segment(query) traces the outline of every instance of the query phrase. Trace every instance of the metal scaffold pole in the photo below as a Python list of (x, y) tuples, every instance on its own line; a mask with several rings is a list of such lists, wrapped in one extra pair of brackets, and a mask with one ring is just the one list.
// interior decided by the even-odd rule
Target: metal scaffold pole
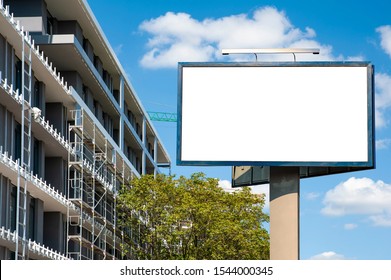
[(25, 41), (27, 40), (32, 41), (27, 33), (22, 35), (22, 44), (21, 77), (22, 104), (21, 113), (21, 156), (18, 168), (16, 212), (15, 259), (26, 259), (26, 246), (27, 240), (26, 236), (27, 226), (27, 188), (28, 176), (30, 175), (31, 163), (31, 90), (32, 86), (31, 51), (31, 46)]
[[(74, 151), (68, 153), (68, 196), (69, 202), (67, 212), (67, 257), (79, 260), (84, 258), (82, 254), (83, 252), (83, 227), (85, 206), (83, 202), (84, 190), (83, 184), (84, 170), (83, 163), (84, 165), (84, 153), (83, 148), (84, 128), (83, 111), (81, 109), (72, 111), (74, 123), (69, 126), (69, 136), (68, 138)], [(76, 211), (72, 209), (75, 207)]]

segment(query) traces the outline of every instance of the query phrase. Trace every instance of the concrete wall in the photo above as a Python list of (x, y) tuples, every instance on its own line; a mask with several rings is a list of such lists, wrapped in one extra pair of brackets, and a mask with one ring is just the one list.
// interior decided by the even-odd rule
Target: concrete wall
[(66, 164), (62, 158), (60, 157), (48, 157), (46, 158), (45, 159), (45, 180), (55, 188), (55, 189), (64, 194), (66, 193), (66, 186), (65, 182), (66, 174)]
[(101, 77), (103, 76), (103, 64), (99, 57), (98, 56), (94, 56), (94, 65), (96, 69)]
[(68, 85), (72, 86), (79, 95), (82, 96), (83, 88), (83, 82), (81, 76), (75, 71), (62, 71), (61, 73), (64, 78), (64, 80), (68, 82)]
[(64, 239), (64, 221), (62, 213), (58, 212), (45, 212), (44, 215), (43, 239), (44, 244), (49, 247), (60, 252), (65, 252)]
[(92, 112), (95, 112), (95, 105), (94, 96), (91, 90), (87, 87), (85, 87), (83, 91), (83, 97), (84, 101), (89, 108)]
[(89, 58), (93, 65), (94, 61), (94, 50), (92, 44), (86, 39), (84, 39), (83, 44), (83, 48)]
[(46, 103), (46, 112), (45, 117), (53, 127), (57, 129), (57, 131), (61, 133), (61, 135), (65, 136), (66, 137), (68, 132), (67, 129), (67, 121), (66, 117), (67, 113), (67, 108), (62, 104), (64, 103)]

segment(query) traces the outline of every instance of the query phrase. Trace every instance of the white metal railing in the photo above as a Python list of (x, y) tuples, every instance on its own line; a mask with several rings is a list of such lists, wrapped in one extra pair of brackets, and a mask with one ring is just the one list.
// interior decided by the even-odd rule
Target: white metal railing
[(46, 257), (50, 259), (57, 260), (69, 260), (71, 259), (65, 256), (65, 255), (60, 253), (41, 244), (36, 242), (29, 239), (28, 244), (28, 250), (39, 255)]
[[(42, 116), (35, 120), (38, 123), (47, 131), (52, 135), (54, 139), (60, 143), (68, 152), (73, 153), (74, 153), (74, 151), (71, 147), (68, 141), (58, 132), (56, 128), (54, 128), (44, 116)], [(7, 79), (2, 79), (2, 73), (0, 70), (0, 88), (3, 88), (5, 92), (9, 94), (18, 104), (22, 104), (22, 99), (23, 99), (21, 94), (19, 94), (19, 90), (14, 90), (12, 84), (10, 85), (7, 84)]]
[(7, 151), (3, 152), (3, 148), (4, 147), (0, 146), (0, 162), (4, 164), (9, 167), (12, 171), (18, 172), (18, 168), (21, 174), (30, 182), (43, 191), (62, 204), (68, 206), (69, 202), (67, 198), (59, 191), (54, 189), (50, 184), (34, 175), (32, 171), (26, 173), (26, 171), (23, 167), (19, 165), (19, 160), (13, 160), (11, 155), (9, 156)]
[[(63, 254), (62, 254), (56, 251), (29, 239), (27, 245), (28, 250), (33, 253), (37, 254), (50, 259), (57, 260), (68, 260), (70, 259)], [(16, 242), (16, 232), (9, 229), (5, 229), (3, 225), (0, 229), (0, 238), (14, 243)]]
[(18, 104), (22, 104), (22, 95), (20, 94), (18, 89), (15, 90), (14, 91), (12, 83), (11, 85), (8, 85), (7, 80), (5, 77), (3, 80), (2, 73), (0, 70), (0, 88), (1, 88), (13, 98)]
[(38, 118), (34, 120), (41, 125), (48, 133), (52, 135), (54, 139), (58, 141), (68, 152), (74, 154), (75, 152), (74, 150), (69, 143), (61, 133), (57, 131), (58, 130), (51, 125), (47, 119), (46, 121), (44, 116), (42, 116)]
[(1, 239), (13, 242), (15, 242), (16, 238), (15, 237), (15, 231), (11, 231), (10, 229), (5, 229), (3, 225), (0, 229), (0, 237)]

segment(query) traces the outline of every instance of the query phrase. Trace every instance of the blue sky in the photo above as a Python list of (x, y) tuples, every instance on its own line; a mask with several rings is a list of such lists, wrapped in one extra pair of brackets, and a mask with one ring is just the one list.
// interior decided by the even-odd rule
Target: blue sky
[[(221, 48), (271, 48), (300, 47), (321, 48), (320, 56), (297, 56), (297, 60), (361, 60), (370, 61), (375, 65), (376, 79), (376, 121), (377, 165), (375, 170), (302, 180), (300, 204), (301, 241), (300, 250), (301, 259), (391, 259), (391, 60), (391, 2), (382, 0), (362, 1), (277, 1), (243, 0), (239, 1), (201, 0), (114, 0), (109, 2), (102, 0), (88, 0), (89, 4), (117, 55), (137, 93), (147, 111), (176, 112), (177, 86), (177, 61), (225, 61), (239, 57), (222, 57), (219, 53)], [(200, 170), (208, 176), (230, 181), (232, 171), (226, 167), (176, 167), (176, 123), (154, 122), (155, 126), (173, 162), (172, 173), (178, 175), (187, 175)], [(259, 59), (280, 59), (291, 60), (291, 57), (263, 57)], [(267, 191), (268, 186), (255, 187), (256, 192)], [(229, 137), (230, 131), (220, 137)], [(254, 59), (243, 57), (239, 59)]]

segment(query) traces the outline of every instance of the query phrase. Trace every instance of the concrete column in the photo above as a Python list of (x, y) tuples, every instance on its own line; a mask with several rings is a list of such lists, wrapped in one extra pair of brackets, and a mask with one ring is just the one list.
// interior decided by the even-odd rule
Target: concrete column
[(270, 170), (270, 260), (299, 260), (299, 187), (300, 179), (298, 167), (271, 167)]

